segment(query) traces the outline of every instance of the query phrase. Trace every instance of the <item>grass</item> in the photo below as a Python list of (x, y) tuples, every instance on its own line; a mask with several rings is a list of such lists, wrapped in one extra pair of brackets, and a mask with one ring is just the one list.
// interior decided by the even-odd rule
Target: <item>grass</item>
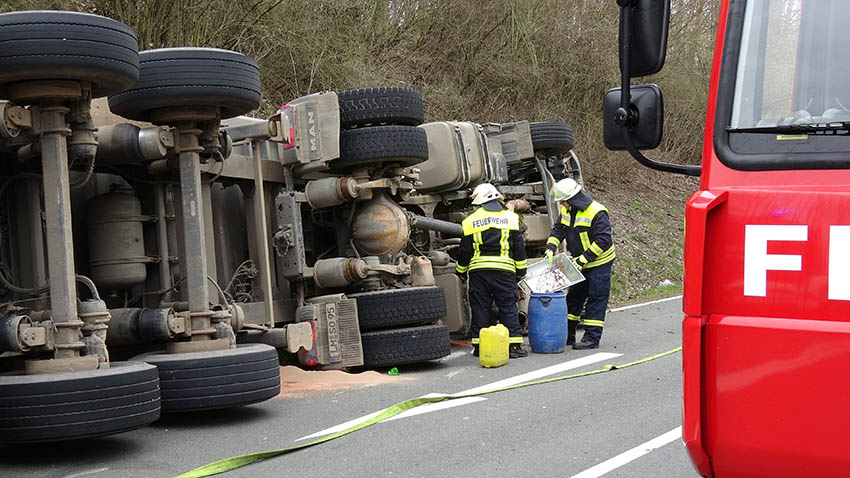
[(647, 289), (641, 290), (630, 298), (627, 302), (620, 303), (612, 302), (608, 307), (617, 307), (634, 303), (639, 303), (682, 294), (683, 289), (682, 284), (672, 284), (670, 285), (661, 285)]
[(682, 292), (684, 239), (683, 217), (685, 200), (698, 187), (695, 181), (672, 175), (652, 172), (640, 169), (626, 182), (615, 183), (617, 188), (607, 185), (606, 190), (597, 198), (611, 210), (613, 233), (618, 255), (613, 270), (610, 303), (615, 306), (678, 294)]

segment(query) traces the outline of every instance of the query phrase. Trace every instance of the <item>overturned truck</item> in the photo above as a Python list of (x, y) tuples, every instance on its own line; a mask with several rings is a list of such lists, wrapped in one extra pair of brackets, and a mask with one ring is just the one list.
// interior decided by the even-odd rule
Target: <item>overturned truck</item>
[[(373, 368), (435, 359), (448, 354), (451, 335), (464, 335), (470, 321), (463, 285), (455, 273), (454, 254), (462, 236), (461, 220), (474, 209), (469, 198), (472, 187), (483, 182), (497, 183), (511, 206), (520, 215), (530, 254), (541, 255), (557, 212), (545, 193), (554, 180), (569, 176), (580, 179), (580, 164), (573, 151), (573, 132), (567, 123), (533, 123), (479, 124), (470, 122), (444, 121), (423, 124), (422, 98), (417, 89), (386, 87), (319, 93), (296, 99), (268, 121), (244, 117), (227, 120), (223, 129), (234, 143), (232, 158), (259, 156), (269, 167), (280, 168), (283, 181), (270, 186), (268, 201), (274, 201), (274, 213), (269, 219), (278, 279), (270, 281), (289, 290), (281, 320), (288, 321), (286, 310), (294, 310), (296, 320), (315, 317), (315, 306), (300, 307), (301, 302), (355, 300), (364, 364)], [(302, 363), (333, 363), (324, 319), (312, 323), (318, 326), (313, 350), (299, 352)], [(277, 144), (268, 131), (270, 123), (278, 135), (281, 126), (288, 137)], [(339, 344), (345, 357), (345, 342)]]
[(296, 99), (266, 120), (247, 117), (260, 104), (260, 78), (256, 61), (236, 52), (204, 48), (169, 48), (139, 52), (133, 29), (113, 20), (93, 15), (62, 12), (19, 12), (0, 15), (0, 40), (17, 53), (0, 57), (0, 417), (0, 443), (29, 443), (111, 434), (147, 425), (162, 414), (240, 406), (273, 398), (280, 391), (279, 360), (324, 368), (384, 367), (437, 359), (450, 353), (450, 336), (463, 335), (470, 321), (463, 286), (453, 272), (461, 219), (470, 211), (469, 190), (481, 181), (498, 184), (522, 219), (531, 255), (539, 255), (556, 213), (545, 193), (553, 180), (568, 175), (581, 179), (571, 129), (564, 123), (485, 124), (425, 121), (421, 95), (414, 89), (389, 87), (319, 93)]

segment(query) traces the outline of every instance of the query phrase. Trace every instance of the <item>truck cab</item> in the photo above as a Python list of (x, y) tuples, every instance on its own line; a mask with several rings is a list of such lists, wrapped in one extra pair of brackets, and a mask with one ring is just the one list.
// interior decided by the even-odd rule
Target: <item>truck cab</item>
[(615, 149), (626, 149), (650, 167), (700, 175), (700, 188), (686, 204), (683, 343), (683, 439), (694, 465), (703, 477), (846, 476), (850, 461), (845, 433), (850, 421), (845, 404), (850, 388), (843, 365), (850, 359), (850, 257), (845, 246), (850, 235), (850, 108), (850, 57), (846, 55), (848, 39), (843, 30), (850, 18), (846, 3), (837, 0), (811, 1), (788, 0), (760, 1), (726, 0), (721, 2), (708, 102), (701, 168), (652, 162), (638, 150), (655, 146), (644, 139), (660, 137), (660, 126), (629, 117), (635, 110), (661, 106), (660, 89), (633, 87), (635, 91), (649, 91), (635, 103), (628, 95), (629, 61), (658, 66), (657, 56), (647, 61), (645, 44), (629, 51), (641, 33), (635, 18), (655, 18), (654, 26), (665, 28), (670, 2), (622, 2), (621, 32), (632, 30), (633, 36), (620, 37), (628, 55), (623, 88), (611, 91), (606, 99), (607, 144)]

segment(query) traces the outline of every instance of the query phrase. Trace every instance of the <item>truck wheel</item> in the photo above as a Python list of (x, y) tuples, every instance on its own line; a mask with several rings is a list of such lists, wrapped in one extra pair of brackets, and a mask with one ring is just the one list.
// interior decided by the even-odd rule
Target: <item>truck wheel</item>
[(280, 392), (280, 375), (278, 354), (275, 348), (262, 344), (240, 344), (234, 349), (176, 354), (160, 353), (148, 353), (135, 356), (130, 360), (157, 365), (162, 393), (162, 413), (208, 410), (240, 406), (260, 402), (277, 396)]
[(403, 166), (408, 166), (420, 163), (428, 159), (427, 135), (424, 129), (410, 126), (377, 126), (350, 130), (345, 130), (340, 133), (340, 158), (330, 162), (331, 170), (346, 171), (356, 167), (394, 163)]
[(396, 289), (359, 293), (347, 294), (347, 297), (356, 299), (360, 329), (364, 331), (415, 324), (421, 324), (433, 321), (446, 316), (446, 303), (444, 289), (437, 287), (413, 287), (415, 288)]
[(260, 103), (260, 75), (256, 61), (242, 54), (226, 50), (206, 48), (167, 48), (139, 52), (140, 72), (139, 81), (135, 88), (110, 97), (109, 105), (112, 112), (129, 119), (149, 122), (151, 110), (169, 107), (200, 107), (205, 106), (220, 107), (222, 118), (229, 118), (244, 114), (257, 108)]
[(530, 124), (530, 129), (532, 140), (533, 149), (536, 151), (544, 151), (559, 154), (568, 152), (574, 148), (575, 142), (573, 131), (569, 124), (561, 122), (535, 122)]
[(5, 374), (0, 376), (0, 444), (4, 445), (75, 439), (108, 435), (146, 426), (160, 418), (160, 398), (159, 381), (156, 367), (145, 363), (112, 362), (110, 368), (77, 372), (22, 375)]
[(447, 325), (429, 325), (425, 326), (368, 332), (361, 334), (365, 367), (380, 367), (395, 366), (432, 360), (446, 356), (451, 353), (450, 336)]
[(424, 122), (424, 108), (421, 94), (417, 89), (398, 87), (377, 87), (343, 91), (337, 93), (340, 111), (340, 119), (342, 128), (347, 128), (373, 125), (390, 124), (416, 126)]
[(0, 69), (0, 96), (7, 98), (6, 85), (16, 82), (38, 80), (80, 80), (92, 82), (92, 97), (106, 96), (131, 88), (139, 79), (139, 58), (136, 34), (129, 26), (109, 18), (89, 14), (53, 11), (8, 12), (0, 16)]

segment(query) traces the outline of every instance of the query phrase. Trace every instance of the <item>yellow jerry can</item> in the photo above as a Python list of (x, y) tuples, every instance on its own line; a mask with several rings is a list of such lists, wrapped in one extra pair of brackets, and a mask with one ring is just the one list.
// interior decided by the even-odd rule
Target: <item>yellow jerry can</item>
[(502, 366), (508, 362), (509, 358), (509, 331), (502, 323), (497, 325), (481, 329), (479, 333), (479, 362), (482, 367), (490, 368)]

